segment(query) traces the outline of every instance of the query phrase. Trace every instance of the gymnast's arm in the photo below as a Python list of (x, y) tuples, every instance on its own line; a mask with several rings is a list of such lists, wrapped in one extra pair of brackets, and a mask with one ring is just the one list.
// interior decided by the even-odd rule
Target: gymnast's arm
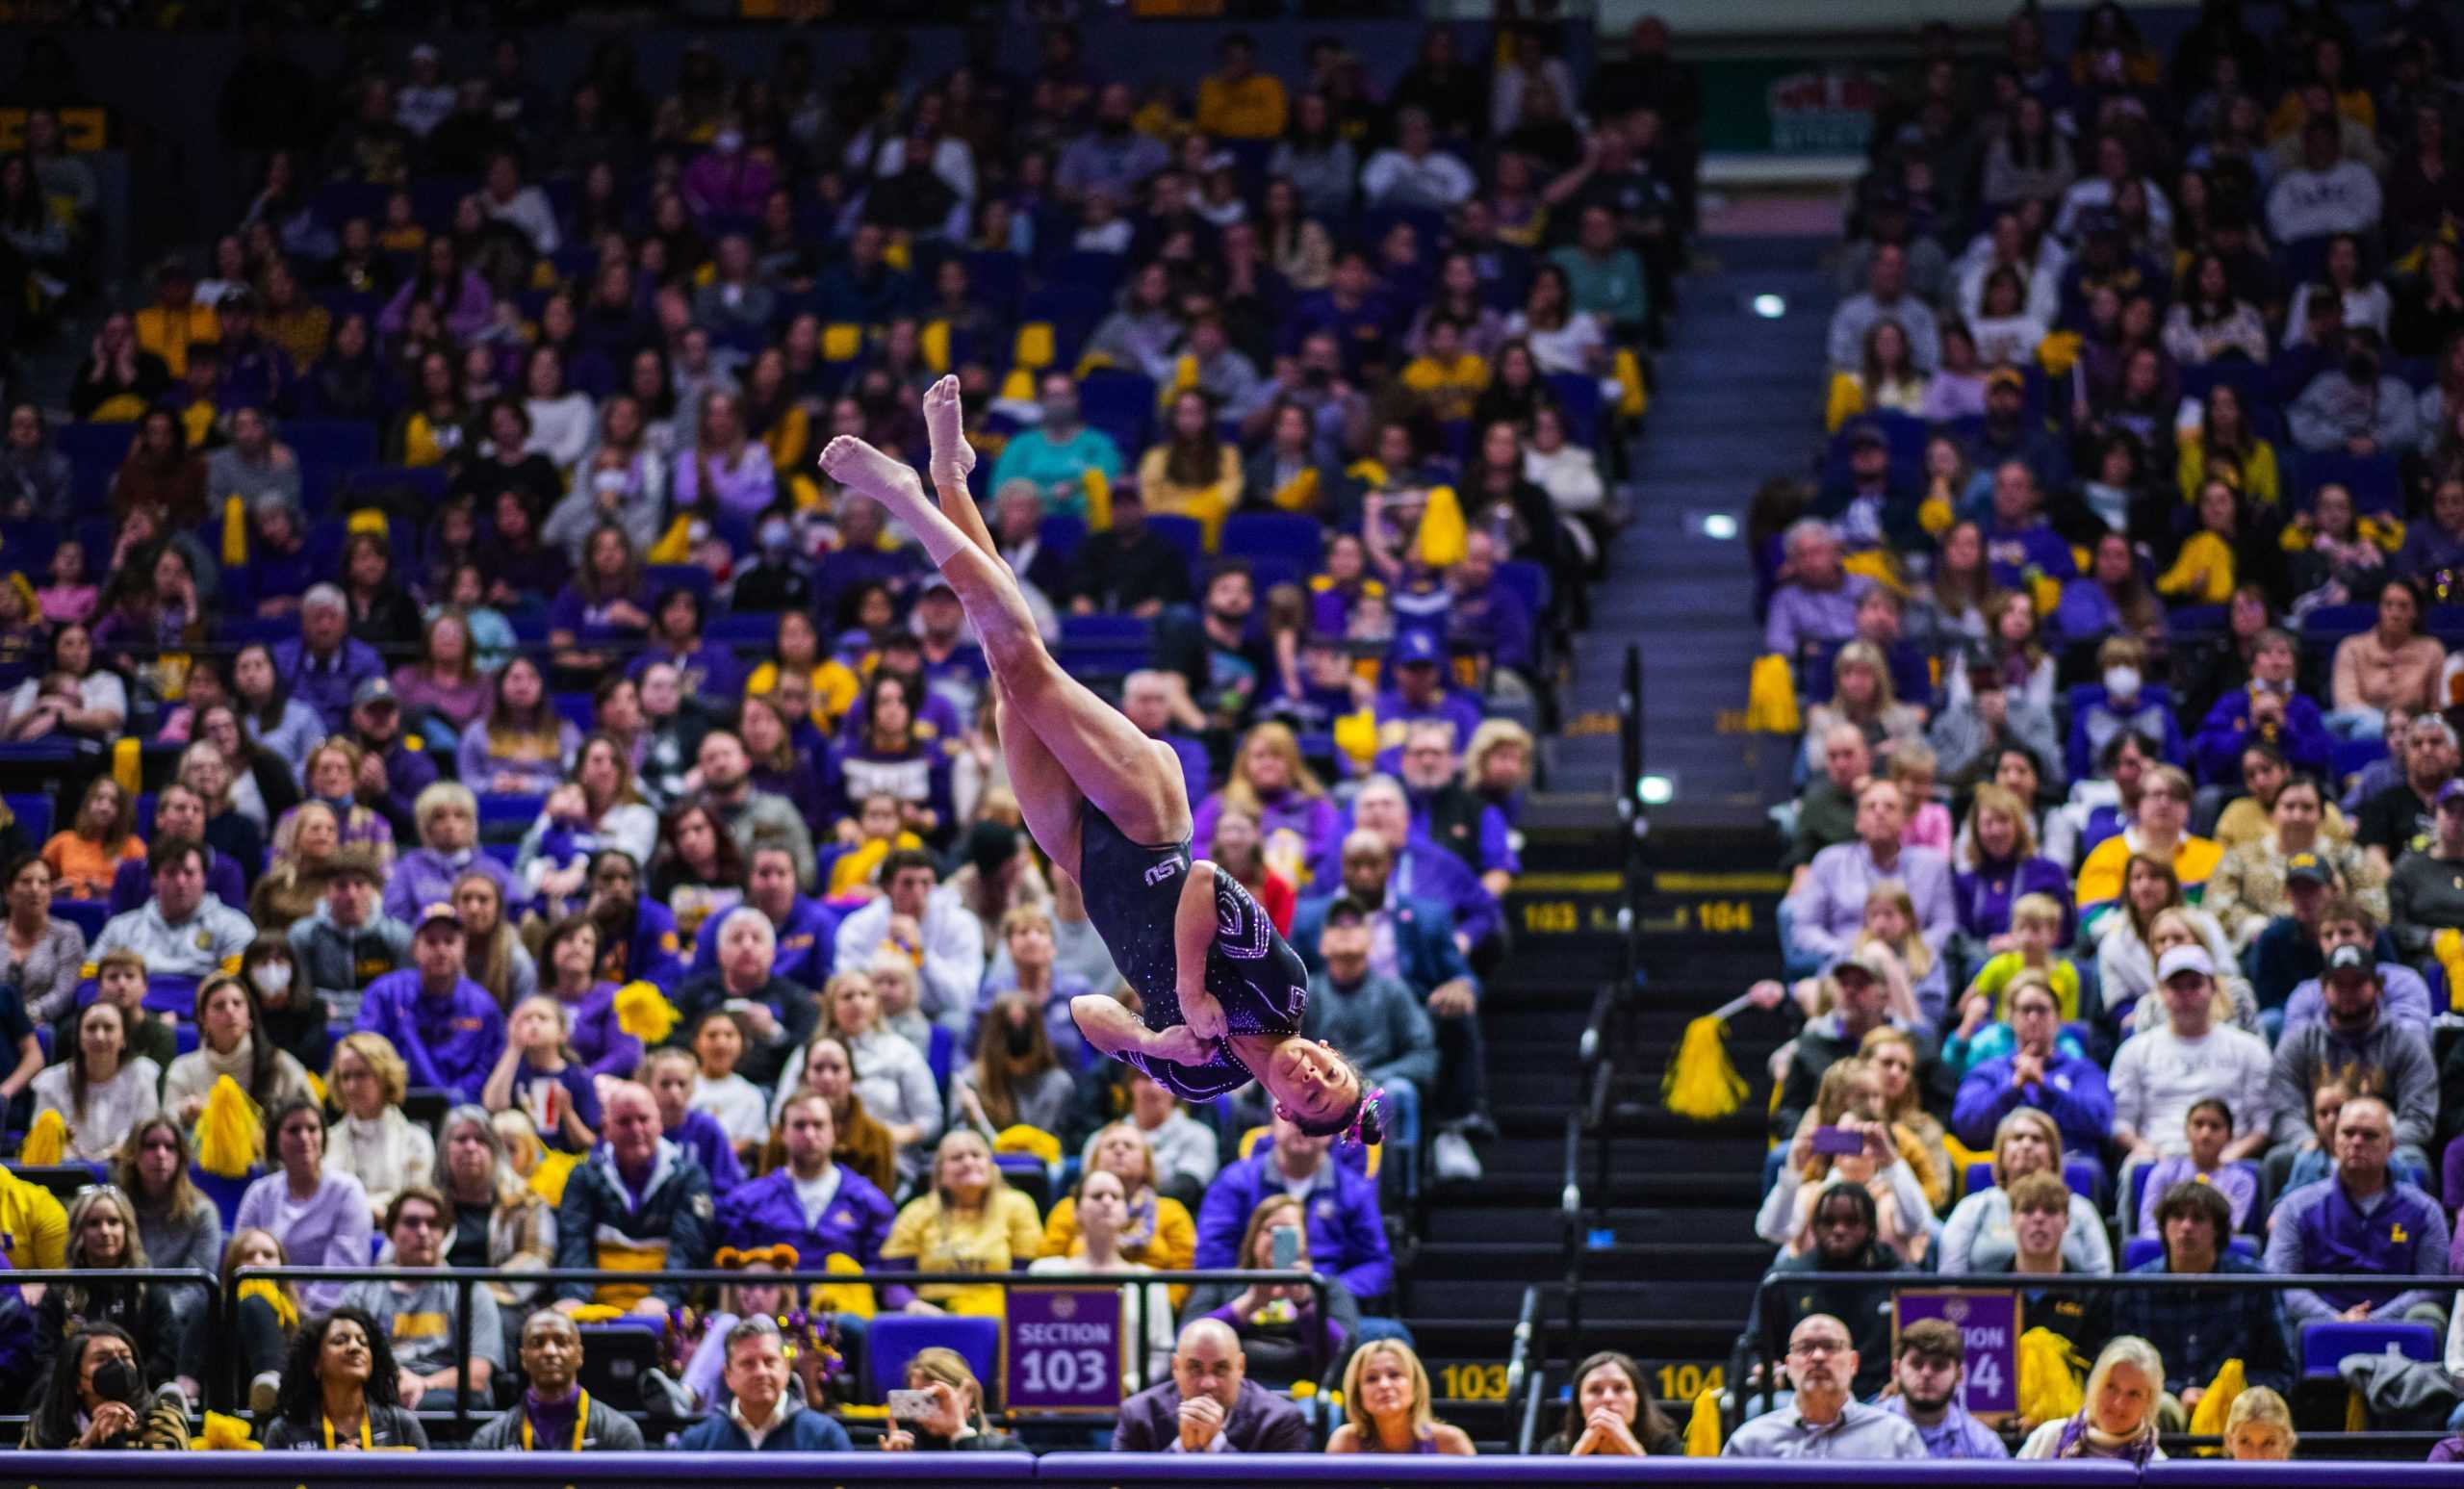
[(1138, 1053), (1181, 1064), (1201, 1065), (1207, 1057), (1206, 1044), (1185, 1026), (1175, 1026), (1160, 1033), (1150, 1030), (1118, 1000), (1105, 993), (1086, 993), (1071, 999), (1072, 1017), (1089, 1043), (1110, 1058)]
[(1207, 961), (1219, 927), (1216, 876), (1220, 871), (1207, 860), (1193, 860), (1177, 902), (1174, 928), (1176, 965), (1176, 995), (1186, 1025), (1200, 1039), (1211, 1042), (1227, 1033), (1226, 1016), (1218, 999), (1205, 986)]

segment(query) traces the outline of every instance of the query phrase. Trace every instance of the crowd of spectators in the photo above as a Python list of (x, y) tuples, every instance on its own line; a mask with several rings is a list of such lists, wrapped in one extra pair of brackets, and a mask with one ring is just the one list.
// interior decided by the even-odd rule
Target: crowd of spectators
[[(0, 1288), (0, 1345), (38, 1447), (176, 1446), (225, 1351), (268, 1448), (419, 1448), (455, 1399), (484, 1409), (488, 1446), (631, 1447), (637, 1403), (692, 1449), (835, 1448), (862, 1312), (758, 1279), (801, 1263), (930, 1273), (1316, 1266), (1332, 1286), (1174, 1289), (1125, 1370), (1119, 1448), (1184, 1451), (1305, 1448), (1295, 1384), (1346, 1385), (1338, 1450), (1465, 1451), (1394, 1318), (1397, 1194), (1477, 1177), (1489, 1122), (1478, 1017), (1560, 649), (1622, 508), (1615, 492), (1683, 251), (1698, 101), (1656, 22), (1578, 90), (1555, 26), (1436, 27), (1390, 89), (1331, 36), (1282, 77), (1229, 33), (1203, 78), (1135, 90), (1056, 24), (1021, 71), (984, 49), (927, 78), (886, 30), (848, 66), (793, 37), (746, 74), (696, 44), (654, 91), (629, 38), (603, 39), (578, 78), (543, 79), (507, 36), (458, 68), (426, 41), (320, 79), (256, 25), (218, 122), (259, 184), (242, 218), (104, 314), (53, 419), (20, 404), (0, 455), (0, 758), (10, 1127), (55, 1168), (0, 1182), (15, 1268), (202, 1266), (235, 1289), (224, 1333), (181, 1288)], [(1308, 1021), (1387, 1092), (1385, 1162), (1301, 1133), (1243, 1094), (1195, 1110), (1089, 1050), (1068, 1001), (1125, 989), (1070, 883), (1041, 865), (1006, 781), (983, 660), (953, 594), (878, 506), (834, 489), (813, 455), (842, 431), (920, 461), (919, 393), (946, 372), (964, 385), (985, 509), (1057, 653), (1182, 757), (1200, 853), (1242, 878), (1312, 967)], [(886, 1450), (1005, 1447), (975, 1375), (928, 1350), (906, 1373), (937, 1405), (883, 1436)], [(642, 1403), (576, 1397), (583, 1356), (611, 1318), (657, 1329), (670, 1355)], [(980, 1314), (991, 1290), (932, 1282), (867, 1295), (883, 1313)], [(37, 108), (18, 164), (59, 193), (56, 119)], [(415, 1272), (490, 1266), (457, 1359), (454, 1289)], [(369, 1270), (379, 1279), (240, 1280), (249, 1265)], [(747, 1273), (716, 1301), (660, 1273), (715, 1265)], [(523, 1281), (548, 1265), (641, 1274), (602, 1285)], [(11, 217), (10, 243), (46, 266), (68, 251)]]
[[(2435, 5), (2260, 8), (2209, 0), (2155, 45), (2120, 5), (2090, 7), (2058, 42), (2033, 7), (1975, 52), (1937, 26), (1884, 94), (1868, 170), (1850, 198), (1819, 478), (1763, 493), (1761, 696), (1799, 705), (1805, 729), (1780, 925), (1787, 978), (1753, 989), (1797, 1031), (1776, 1061), (1771, 1187), (1757, 1230), (1782, 1251), (1766, 1301), (1800, 1396), (1817, 1379), (1818, 1410), (1758, 1422), (1745, 1435), (1777, 1450), (1938, 1456), (2150, 1456), (2158, 1431), (2182, 1432), (2230, 1359), (2246, 1384), (2293, 1398), (2353, 1324), (2389, 1325), (2404, 1358), (2344, 1377), (2374, 1425), (2441, 1428), (2463, 1390), (2464, 1042), (2464, 759), (2457, 751), (2464, 518), (2464, 165), (2454, 17)], [(2024, 1446), (1967, 1420), (1957, 1401), (1961, 1351), (1890, 1325), (1889, 1286), (1787, 1285), (1792, 1272), (2013, 1273), (2031, 1326), (2090, 1373), (2076, 1417), (2019, 1413)], [(2055, 1278), (2114, 1273), (2350, 1275), (2353, 1288), (2103, 1290)]]

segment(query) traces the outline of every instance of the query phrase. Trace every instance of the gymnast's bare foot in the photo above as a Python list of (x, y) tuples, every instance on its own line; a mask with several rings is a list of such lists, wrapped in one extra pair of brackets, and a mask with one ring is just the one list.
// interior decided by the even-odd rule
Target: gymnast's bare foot
[(921, 401), (930, 438), (929, 471), (937, 486), (962, 485), (975, 465), (976, 455), (965, 439), (960, 380), (954, 375), (945, 375), (928, 389)]
[(854, 489), (882, 502), (894, 517), (912, 525), (919, 513), (932, 510), (913, 468), (885, 454), (860, 438), (842, 435), (833, 439), (820, 455), (820, 469), (834, 481)]

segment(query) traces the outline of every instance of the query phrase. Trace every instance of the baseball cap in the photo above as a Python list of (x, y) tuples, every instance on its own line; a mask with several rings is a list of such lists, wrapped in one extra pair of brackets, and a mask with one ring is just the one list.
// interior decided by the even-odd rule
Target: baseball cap
[(2324, 975), (2332, 977), (2339, 973), (2352, 973), (2367, 975), (2374, 969), (2364, 948), (2351, 944), (2344, 944), (2336, 947), (2325, 959)]
[(2291, 856), (2287, 860), (2284, 873), (2287, 883), (2305, 882), (2322, 886), (2330, 885), (2333, 877), (2327, 866), (2313, 853), (2301, 852)]
[(2214, 963), (2205, 948), (2194, 945), (2176, 947), (2167, 952), (2161, 961), (2158, 968), (2160, 979), (2169, 982), (2177, 975), (2188, 972), (2213, 977)]
[(1435, 638), (1423, 629), (1405, 630), (1398, 639), (1394, 655), (1395, 663), (1399, 666), (1422, 664), (1434, 665), (1441, 660), (1439, 648)]
[(443, 922), (449, 923), (457, 931), (463, 929), (463, 922), (457, 910), (450, 903), (440, 901), (431, 903), (422, 909), (414, 926), (415, 933), (424, 931), (432, 923)]
[(1852, 968), (1862, 972), (1877, 982), (1888, 981), (1884, 959), (1871, 944), (1839, 959), (1832, 967), (1833, 974)]
[(2024, 389), (2025, 381), (2023, 374), (2015, 369), (2008, 367), (1997, 367), (1986, 375), (1987, 387), (2005, 386)]
[(2464, 802), (2464, 779), (2451, 779), (2442, 785), (2436, 795), (2435, 802), (2440, 809), (2458, 802)]
[(1888, 439), (1879, 426), (1870, 423), (1861, 423), (1852, 426), (1849, 432), (1849, 439), (1852, 446), (1888, 448)]
[(388, 679), (377, 675), (362, 681), (352, 695), (352, 704), (354, 707), (381, 702), (391, 704), (398, 702), (397, 696)]
[(945, 594), (956, 599), (955, 589), (948, 579), (937, 573), (925, 580), (918, 592), (918, 599), (928, 598), (937, 594)]

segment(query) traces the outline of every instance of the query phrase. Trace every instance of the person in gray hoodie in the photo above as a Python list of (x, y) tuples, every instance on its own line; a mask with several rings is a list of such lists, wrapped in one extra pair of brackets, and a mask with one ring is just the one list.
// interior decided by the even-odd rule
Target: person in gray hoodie
[(1325, 964), (1313, 974), (1301, 1030), (1306, 1038), (1326, 1041), (1358, 1065), (1366, 1082), (1384, 1087), (1386, 1109), (1396, 1114), (1389, 1132), (1407, 1147), (1417, 1142), (1422, 1095), (1436, 1083), (1439, 1066), (1435, 1033), (1420, 998), (1401, 980), (1373, 972), (1370, 963), (1372, 933), (1367, 913), (1359, 902), (1344, 894), (1326, 910), (1318, 947)]
[(2313, 1139), (2311, 1095), (2321, 1081), (2333, 1076), (2362, 1079), (2372, 1092), (2382, 1094), (2394, 1115), (2395, 1165), (2427, 1171), (2426, 1147), (2436, 1127), (2439, 1098), (2437, 1071), (2427, 1045), (2417, 1032), (2385, 1016), (2379, 970), (2362, 947), (2341, 944), (2329, 953), (2323, 976), (2324, 1018), (2286, 1033), (2276, 1050), (2270, 1084), (2273, 1144), (2266, 1161), (2270, 1179), (2279, 1194), (2304, 1142)]
[(294, 923), (287, 934), (305, 979), (327, 1007), (333, 1020), (346, 1028), (357, 1015), (362, 990), (372, 981), (406, 964), (412, 940), (412, 928), (381, 912), (377, 900), (378, 874), (372, 859), (360, 849), (343, 849), (327, 861), (325, 894), (312, 914)]

